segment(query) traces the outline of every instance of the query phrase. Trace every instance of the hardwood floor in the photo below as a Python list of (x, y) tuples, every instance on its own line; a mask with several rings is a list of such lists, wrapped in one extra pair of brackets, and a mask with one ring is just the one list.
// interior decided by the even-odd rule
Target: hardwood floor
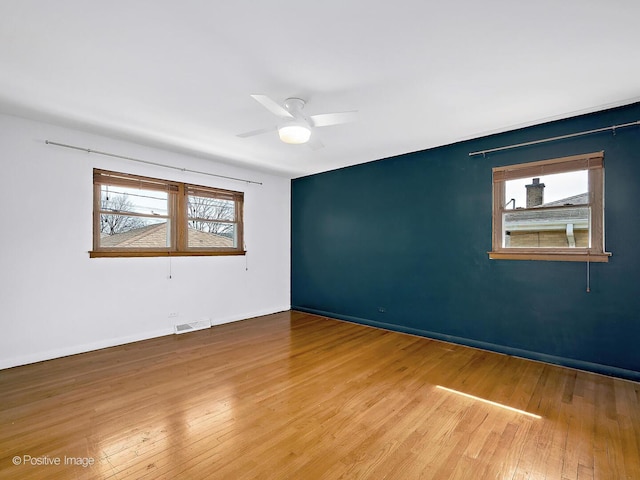
[[(296, 312), (285, 312), (177, 336), (170, 336), (0, 371), (0, 479), (316, 479), (362, 478), (379, 479), (640, 479), (640, 384)], [(92, 466), (64, 465), (72, 457), (76, 463), (93, 462)], [(497, 406), (510, 406), (541, 418)]]

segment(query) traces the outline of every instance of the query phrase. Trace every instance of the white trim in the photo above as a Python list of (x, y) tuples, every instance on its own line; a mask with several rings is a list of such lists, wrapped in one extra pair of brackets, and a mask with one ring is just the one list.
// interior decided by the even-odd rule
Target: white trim
[(8, 368), (72, 355), (135, 342), (172, 334), (174, 329), (168, 328), (156, 330), (149, 332), (103, 340), (86, 344), (72, 346), (63, 348), (44, 351), (23, 356), (0, 360), (0, 369)]
[[(0, 359), (0, 370), (58, 358), (102, 349), (174, 334), (173, 326), (165, 328), (143, 333), (115, 338), (57, 349), (34, 353), (22, 356), (4, 359)], [(287, 311), (291, 309), (289, 305), (251, 312), (247, 312), (241, 315), (234, 315), (213, 320), (212, 325), (214, 326), (266, 315)]]

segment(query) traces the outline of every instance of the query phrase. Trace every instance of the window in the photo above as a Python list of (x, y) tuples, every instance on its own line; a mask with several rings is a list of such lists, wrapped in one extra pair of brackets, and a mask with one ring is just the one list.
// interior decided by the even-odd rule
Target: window
[(488, 256), (493, 259), (548, 260), (606, 262), (611, 254), (604, 251), (604, 151), (589, 154), (493, 168), (493, 217), (492, 250)]
[(243, 246), (243, 193), (127, 174), (94, 169), (94, 198), (93, 249), (90, 253), (91, 257), (223, 255), (241, 255), (245, 253)]

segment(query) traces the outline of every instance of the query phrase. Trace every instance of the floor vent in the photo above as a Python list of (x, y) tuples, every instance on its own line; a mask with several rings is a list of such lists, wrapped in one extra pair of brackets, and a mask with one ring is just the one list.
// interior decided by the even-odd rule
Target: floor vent
[(211, 327), (211, 319), (201, 319), (203, 320), (183, 324), (179, 324), (174, 326), (174, 334), (180, 334), (198, 330), (206, 329)]

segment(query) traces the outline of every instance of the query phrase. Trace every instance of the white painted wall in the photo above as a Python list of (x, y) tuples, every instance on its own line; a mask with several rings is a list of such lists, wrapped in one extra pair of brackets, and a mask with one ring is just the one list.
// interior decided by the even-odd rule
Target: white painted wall
[[(207, 317), (217, 324), (290, 309), (290, 183), (289, 179), (70, 129), (10, 116), (0, 115), (0, 368), (4, 368), (171, 333), (173, 324)], [(152, 258), (89, 258), (88, 252), (92, 246), (92, 171), (94, 167), (229, 189), (245, 192), (245, 238), (248, 256)], [(45, 144), (45, 139), (181, 167), (263, 182), (261, 186), (146, 165)], [(179, 318), (169, 318), (169, 312), (179, 312)]]

